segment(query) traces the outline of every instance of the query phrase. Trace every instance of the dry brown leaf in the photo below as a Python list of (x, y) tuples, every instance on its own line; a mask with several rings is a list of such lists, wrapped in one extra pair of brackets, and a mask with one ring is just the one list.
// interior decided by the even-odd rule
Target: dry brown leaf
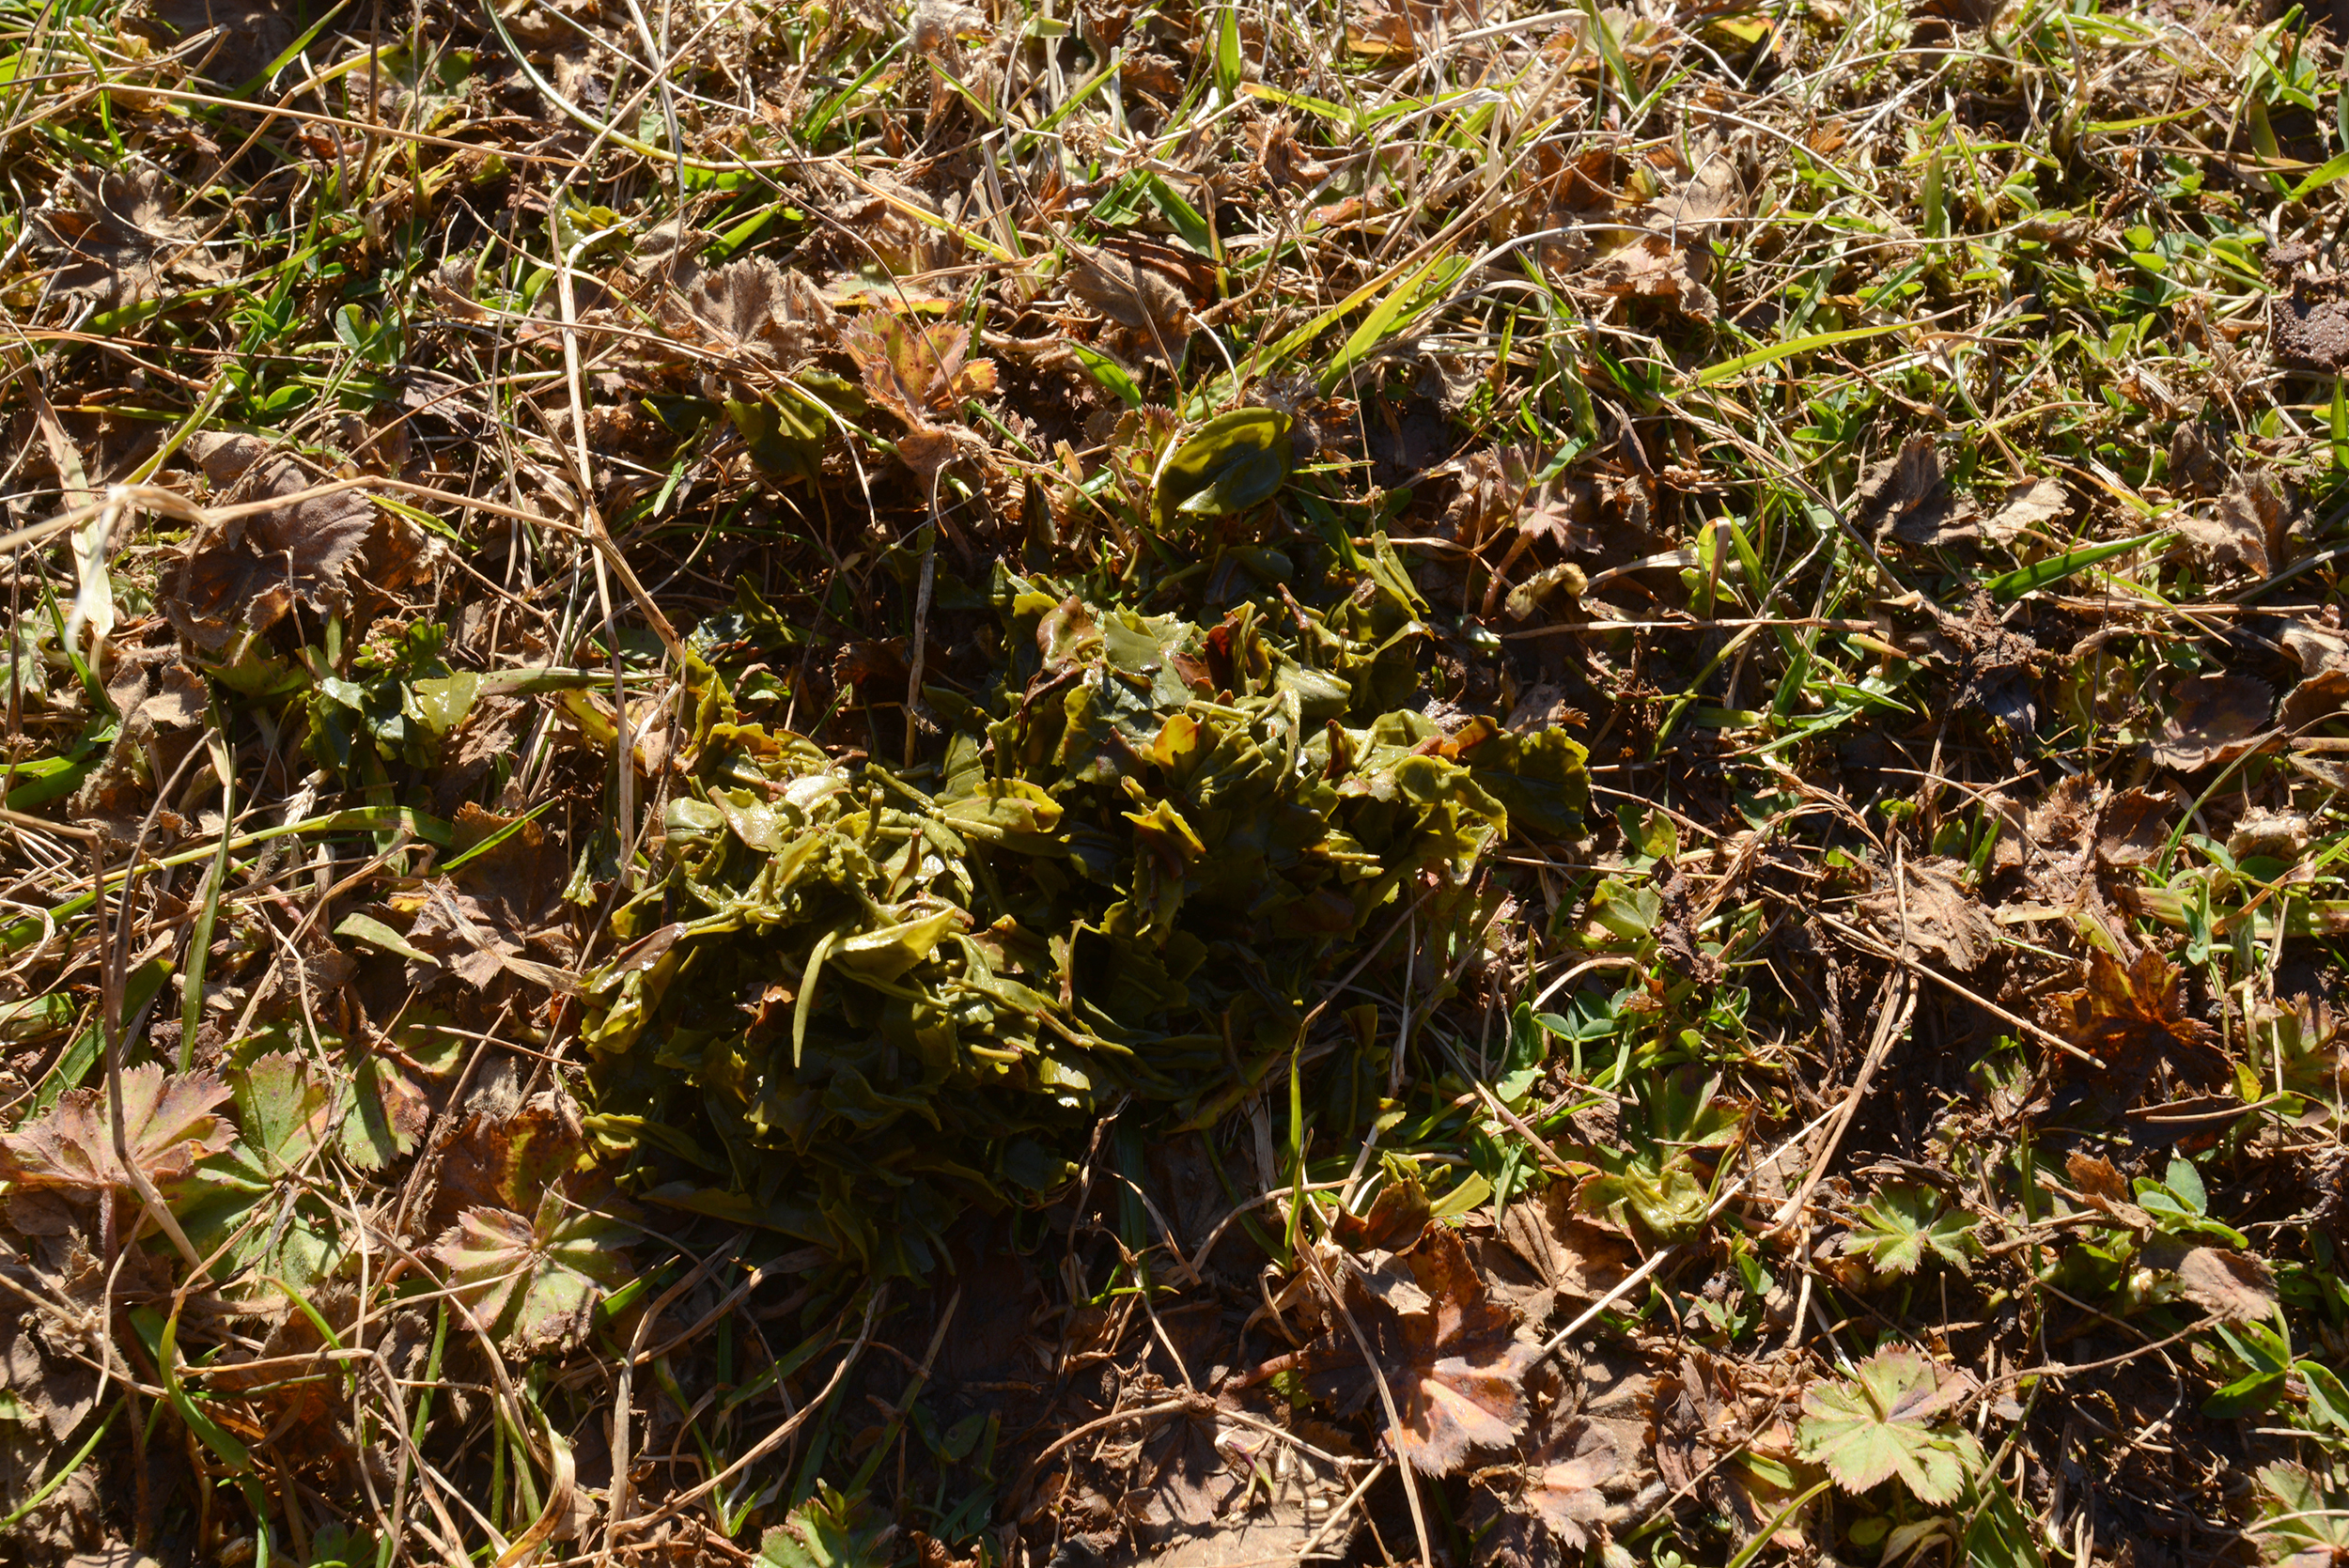
[(1190, 335), (1194, 327), (1193, 308), (1214, 293), (1212, 264), (1207, 258), (1141, 235), (1115, 233), (1096, 246), (1067, 241), (1071, 260), (1065, 279), (1070, 294), (1114, 322), (1163, 342), (1171, 351)]
[(2174, 804), (2166, 794), (2133, 788), (2108, 797), (2097, 816), (2095, 849), (2099, 861), (2111, 869), (2134, 869), (2153, 863), (2168, 841), (2169, 822)]
[(1858, 907), (1883, 937), (1897, 943), (1905, 938), (1907, 945), (1925, 956), (1962, 972), (1975, 969), (1998, 949), (1998, 927), (1977, 899), (1958, 883), (1968, 870), (1964, 863), (1942, 856), (1907, 861), (1896, 877), (1885, 877), (1877, 889), (1860, 899)]
[[(187, 648), (208, 654), (225, 654), (241, 634), (265, 632), (298, 603), (318, 613), (351, 612), (355, 587), (368, 595), (396, 593), (426, 570), (426, 538), (413, 525), (352, 492), (316, 497), (241, 518), (198, 535), (163, 598), (163, 606)], [(184, 450), (202, 469), (218, 493), (258, 474), (253, 489), (264, 497), (291, 495), (317, 483), (288, 458), (272, 458), (270, 442), (252, 435), (200, 432), (189, 438)]]
[(1948, 489), (1936, 442), (1930, 435), (1912, 436), (1897, 454), (1867, 469), (1854, 490), (1851, 505), (1855, 524), (1880, 536), (1888, 534), (1910, 544), (1931, 545), (1971, 536), (1975, 515), (1973, 505), (1953, 495)]
[(2175, 1265), (2180, 1294), (2220, 1319), (2241, 1323), (2263, 1321), (2271, 1317), (2279, 1301), (2272, 1271), (2263, 1260), (2247, 1253), (2208, 1247), (2194, 1247)]
[(2189, 678), (2179, 685), (2175, 708), (2150, 751), (2155, 764), (2186, 772), (2232, 760), (2254, 749), (2266, 737), (2275, 694), (2265, 683), (2248, 675), (2211, 674)]
[(2208, 1085), (2224, 1080), (2227, 1063), (2212, 1044), (2215, 1031), (2186, 1012), (2183, 970), (2148, 947), (2124, 967), (2102, 945), (2092, 947), (2084, 989), (2055, 999), (2064, 1035), (2101, 1064), (2101, 1072), (2066, 1055), (2066, 1072), (2092, 1075), (2105, 1094), (2133, 1104), (2154, 1069), (2165, 1065), (2191, 1082)]
[(215, 281), (223, 274), (202, 248), (202, 230), (194, 220), (175, 213), (168, 196), (172, 182), (162, 168), (135, 162), (118, 172), (86, 167), (63, 174), (45, 203), (26, 215), (28, 253), (53, 269), (50, 286), (55, 293), (90, 302), (101, 309), (117, 309), (157, 297), (168, 273), (196, 283)]
[(927, 326), (884, 312), (872, 318), (872, 324), (842, 334), (841, 346), (858, 365), (868, 396), (916, 430), (927, 428), (933, 416), (954, 412), (965, 400), (994, 391), (997, 372), (992, 361), (969, 359), (970, 333), (962, 324)]
[(2133, 1202), (2128, 1182), (2109, 1160), (2076, 1150), (2067, 1157), (2066, 1171), (2071, 1182), (2091, 1206), (2143, 1235), (2155, 1228), (2150, 1215)]
[[(1523, 1379), (1538, 1358), (1536, 1349), (1515, 1336), (1513, 1314), (1491, 1300), (1455, 1232), (1437, 1224), (1401, 1260), (1431, 1305), (1424, 1311), (1398, 1312), (1378, 1299), (1353, 1270), (1346, 1275), (1347, 1308), (1369, 1341), (1400, 1418), (1401, 1427), (1385, 1435), (1418, 1473), (1441, 1476), (1458, 1469), (1472, 1448), (1501, 1448), (1512, 1442), (1528, 1419)], [(1309, 1387), (1350, 1416), (1377, 1400), (1377, 1382), (1351, 1333), (1340, 1323), (1308, 1348), (1301, 1364)]]
[(832, 308), (805, 275), (754, 256), (697, 274), (663, 313), (669, 329), (730, 361), (738, 370), (790, 371), (838, 341), (841, 328)]
[(1982, 520), (1978, 530), (1986, 538), (2001, 544), (2010, 544), (2029, 531), (2065, 514), (2072, 506), (2069, 495), (2059, 481), (2045, 477), (2010, 485), (1995, 510)]
[(2194, 492), (2205, 495), (2215, 494), (2225, 485), (2232, 471), (2220, 438), (2216, 437), (2210, 427), (2196, 420), (2183, 421), (2173, 432), (2169, 452), (2170, 473), (2173, 483)]
[(1608, 1504), (1599, 1488), (1620, 1469), (1621, 1462), (1610, 1435), (1604, 1429), (1579, 1418), (1561, 1422), (1541, 1448), (1529, 1457), (1529, 1469), (1523, 1500), (1567, 1550), (1582, 1547), (1590, 1538), (1589, 1527), (1604, 1517)]
[(2286, 561), (2286, 536), (2293, 515), (2289, 495), (2271, 475), (2264, 474), (2238, 474), (2216, 502), (2211, 517), (2186, 514), (2171, 523), (2200, 556), (2214, 566), (2239, 566), (2257, 576), (2267, 577)]
[(1368, 1212), (1360, 1217), (1342, 1211), (1331, 1227), (1334, 1238), (1342, 1245), (1357, 1252), (1378, 1250), (1397, 1253), (1410, 1247), (1424, 1234), (1433, 1214), (1425, 1189), (1415, 1178), (1389, 1182), (1378, 1193)]
[(2295, 624), (2284, 629), (2281, 641), (2302, 668), (2302, 678), (2285, 697), (2279, 714), (2283, 726), (2298, 732), (2349, 707), (2349, 640), (2332, 629)]

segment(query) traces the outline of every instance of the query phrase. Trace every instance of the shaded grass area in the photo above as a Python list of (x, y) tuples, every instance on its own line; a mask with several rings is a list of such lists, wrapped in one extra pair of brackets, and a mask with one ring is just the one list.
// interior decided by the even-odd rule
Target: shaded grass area
[(2349, 110), (2335, 24), (2296, 8), (1846, 3), (1705, 7), (552, 4), (329, 8), (161, 0), (0, 8), (9, 651), (0, 1135), (0, 1518), (25, 1561), (125, 1548), (170, 1561), (1373, 1562), (2322, 1562), (2349, 1540), (2341, 1087), (2349, 525)]

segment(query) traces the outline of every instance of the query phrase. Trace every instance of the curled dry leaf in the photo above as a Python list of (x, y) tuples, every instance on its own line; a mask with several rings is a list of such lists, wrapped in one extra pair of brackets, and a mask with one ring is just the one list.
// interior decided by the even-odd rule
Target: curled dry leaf
[(1970, 533), (1974, 515), (1972, 504), (1953, 495), (1947, 485), (1934, 437), (1922, 433), (1909, 438), (1897, 454), (1872, 466), (1862, 474), (1850, 502), (1855, 524), (1880, 536), (1887, 534), (1911, 544), (1945, 543)]
[(2285, 628), (2280, 640), (2301, 667), (2302, 678), (2284, 698), (2279, 717), (2285, 727), (2298, 731), (2349, 708), (2349, 639), (2330, 629), (2296, 624)]
[(2201, 557), (2215, 566), (2237, 566), (2259, 577), (2267, 577), (2286, 561), (2286, 532), (2293, 519), (2289, 493), (2270, 475), (2264, 473), (2238, 474), (2218, 498), (2209, 518), (2187, 513), (2173, 522), (2182, 538)]
[(1424, 1187), (1415, 1179), (1393, 1180), (1381, 1188), (1366, 1214), (1360, 1216), (1342, 1212), (1333, 1223), (1332, 1234), (1342, 1246), (1358, 1252), (1377, 1250), (1399, 1251), (1411, 1246), (1424, 1234), (1433, 1215)]
[[(199, 1157), (226, 1149), (235, 1128), (215, 1110), (230, 1095), (227, 1084), (210, 1072), (167, 1076), (160, 1064), (149, 1063), (125, 1070), (121, 1076), (123, 1125), (131, 1164), (160, 1188), (187, 1176)], [(68, 1090), (45, 1115), (14, 1132), (0, 1135), (0, 1176), (23, 1188), (50, 1189), (69, 1197), (91, 1197), (107, 1189), (135, 1190), (135, 1181), (115, 1149), (110, 1098), (104, 1089)]]
[(1745, 198), (1736, 150), (1715, 140), (1693, 151), (1694, 165), (1678, 186), (1658, 199), (1637, 206), (1622, 220), (1632, 227), (1634, 237), (1605, 256), (1592, 273), (1593, 283), (1610, 294), (1656, 299), (1688, 319), (1710, 320), (1719, 316), (1719, 306), (1708, 287), (1712, 257), (1711, 238), (1715, 228), (1744, 211)]

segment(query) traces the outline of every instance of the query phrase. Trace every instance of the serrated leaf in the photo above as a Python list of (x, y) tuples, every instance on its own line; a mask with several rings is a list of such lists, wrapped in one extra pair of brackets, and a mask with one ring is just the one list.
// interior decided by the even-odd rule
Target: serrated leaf
[[(120, 1076), (125, 1142), (132, 1164), (160, 1188), (187, 1176), (199, 1157), (226, 1148), (235, 1129), (214, 1110), (230, 1094), (228, 1086), (209, 1071), (167, 1077), (159, 1063), (127, 1068)], [(110, 1097), (102, 1088), (66, 1092), (43, 1116), (14, 1132), (0, 1135), (0, 1176), (23, 1188), (48, 1188), (71, 1196), (90, 1197), (104, 1189), (135, 1190), (135, 1182), (114, 1148)]]
[(290, 1169), (304, 1157), (325, 1138), (329, 1126), (328, 1092), (305, 1060), (288, 1052), (271, 1052), (232, 1072), (232, 1089), (243, 1132), (242, 1144), (267, 1171)]
[(1979, 1446), (1968, 1433), (1935, 1428), (1932, 1421), (1966, 1391), (1963, 1378), (1944, 1382), (1937, 1366), (1914, 1349), (1894, 1345), (1860, 1363), (1854, 1381), (1815, 1383), (1804, 1395), (1799, 1438), (1803, 1458), (1824, 1467), (1843, 1489), (1859, 1495), (1897, 1477), (1919, 1500), (1934, 1505), (1952, 1500), (1983, 1462)]
[[(1388, 1436), (1418, 1473), (1439, 1476), (1458, 1469), (1471, 1449), (1505, 1447), (1524, 1427), (1528, 1413), (1522, 1381), (1540, 1357), (1536, 1348), (1516, 1338), (1514, 1313), (1491, 1298), (1455, 1233), (1439, 1223), (1401, 1258), (1409, 1279), (1390, 1265), (1379, 1272), (1391, 1287), (1381, 1292), (1357, 1269), (1346, 1274), (1348, 1307), (1369, 1339), (1402, 1424)], [(1375, 1398), (1376, 1384), (1350, 1332), (1339, 1327), (1309, 1347), (1303, 1362), (1309, 1387), (1345, 1410), (1360, 1409)]]
[(633, 1229), (612, 1215), (577, 1207), (559, 1188), (549, 1188), (530, 1219), (504, 1208), (470, 1208), (433, 1247), (433, 1254), (449, 1268), (452, 1289), (500, 1338), (522, 1351), (552, 1350), (577, 1343), (588, 1327), (596, 1300), (629, 1279), (633, 1269), (624, 1250)]
[(1864, 1258), (1878, 1274), (1913, 1274), (1929, 1251), (1967, 1273), (1977, 1247), (1973, 1222), (1961, 1213), (1944, 1211), (1942, 1195), (1935, 1188), (1919, 1184), (1894, 1184), (1882, 1188), (1859, 1209), (1854, 1228), (1843, 1244), (1845, 1253)]

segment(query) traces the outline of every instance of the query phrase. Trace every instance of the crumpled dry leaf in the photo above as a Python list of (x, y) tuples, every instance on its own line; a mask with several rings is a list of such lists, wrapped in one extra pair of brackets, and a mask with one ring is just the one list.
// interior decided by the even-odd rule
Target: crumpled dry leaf
[[(1458, 1469), (1471, 1449), (1506, 1447), (1526, 1423), (1527, 1408), (1523, 1379), (1537, 1358), (1537, 1349), (1516, 1337), (1513, 1314), (1491, 1300), (1455, 1232), (1434, 1225), (1401, 1259), (1430, 1303), (1425, 1310), (1402, 1312), (1382, 1301), (1350, 1270), (1345, 1278), (1348, 1307), (1371, 1345), (1400, 1418), (1400, 1429), (1386, 1434), (1417, 1473), (1440, 1476)], [(1377, 1400), (1377, 1383), (1350, 1332), (1339, 1324), (1307, 1349), (1302, 1364), (1308, 1386), (1349, 1415)]]
[[(234, 1138), (234, 1128), (214, 1110), (231, 1093), (223, 1079), (209, 1072), (167, 1076), (160, 1063), (148, 1063), (124, 1070), (121, 1079), (125, 1142), (132, 1163), (160, 1188), (187, 1176), (200, 1157), (224, 1150)], [(46, 1188), (70, 1198), (92, 1198), (105, 1189), (135, 1191), (134, 1179), (115, 1150), (109, 1096), (103, 1088), (67, 1091), (44, 1116), (0, 1138), (0, 1176), (23, 1188)]]
[(1619, 220), (1639, 231), (1626, 242), (1606, 254), (1590, 276), (1594, 284), (1610, 294), (1657, 299), (1690, 319), (1712, 320), (1719, 310), (1707, 287), (1712, 262), (1711, 239), (1714, 229), (1743, 211), (1746, 198), (1736, 151), (1714, 139), (1693, 152), (1693, 167), (1677, 187), (1657, 199), (1638, 206)]
[(2264, 682), (2248, 675), (2212, 674), (2187, 678), (2178, 686), (2176, 706), (2150, 752), (2155, 764), (2187, 772), (2232, 760), (2254, 749), (2266, 737), (2275, 694)]
[(1586, 1545), (1590, 1527), (1604, 1516), (1608, 1504), (1599, 1488), (1619, 1470), (1621, 1461), (1608, 1430), (1578, 1418), (1560, 1422), (1541, 1447), (1529, 1457), (1529, 1471), (1522, 1499), (1565, 1548), (1573, 1549)]
[(1859, 900), (1859, 908), (1883, 936), (1897, 943), (1905, 938), (1908, 946), (1962, 972), (1973, 970), (1998, 949), (1997, 927), (1978, 900), (1958, 883), (1967, 871), (1965, 863), (1942, 856), (1906, 861), (1896, 877), (1885, 877), (1879, 887)]
[(1502, 1239), (1557, 1293), (1578, 1299), (1595, 1300), (1621, 1281), (1634, 1265), (1638, 1254), (1628, 1240), (1584, 1219), (1576, 1210), (1574, 1183), (1557, 1180), (1535, 1201), (1510, 1203), (1498, 1226)]
[(1972, 535), (1977, 515), (1972, 503), (1955, 495), (1949, 489), (1934, 437), (1922, 433), (1909, 438), (1897, 454), (1872, 466), (1861, 475), (1851, 500), (1854, 525), (1881, 536), (1888, 534), (1907, 543), (1925, 545), (1950, 542)]
[[(209, 655), (225, 654), (241, 634), (265, 632), (298, 603), (318, 613), (350, 613), (354, 583), (369, 594), (393, 594), (427, 570), (427, 540), (413, 525), (351, 491), (310, 499), (240, 518), (197, 536), (161, 601), (186, 648)], [(291, 495), (315, 485), (290, 458), (271, 458), (271, 443), (255, 435), (198, 431), (184, 447), (219, 492), (258, 470), (258, 483), (251, 487), (264, 496)]]
[(785, 269), (764, 256), (750, 256), (698, 273), (662, 311), (669, 330), (725, 358), (737, 371), (788, 372), (838, 341), (841, 329), (835, 313), (812, 282), (795, 270)]
[(1195, 330), (1194, 309), (1214, 293), (1213, 270), (1207, 259), (1141, 235), (1118, 232), (1106, 237), (1097, 246), (1066, 241), (1071, 260), (1065, 279), (1068, 293), (1108, 318), (1174, 350)]
[(1367, 1213), (1360, 1216), (1341, 1211), (1333, 1224), (1332, 1234), (1339, 1243), (1352, 1250), (1399, 1252), (1412, 1246), (1425, 1232), (1433, 1215), (1424, 1187), (1415, 1179), (1391, 1182), (1380, 1189)]
[(2285, 695), (2279, 716), (2282, 725), (2296, 732), (2349, 707), (2349, 639), (2334, 629), (2296, 623), (2284, 629), (2281, 640), (2303, 672), (2301, 680)]
[(12, 1397), (13, 1406), (0, 1420), (11, 1420), (45, 1430), (52, 1441), (63, 1443), (95, 1405), (98, 1394), (98, 1371), (50, 1342), (62, 1328), (48, 1314), (0, 1313), (0, 1390)]
[(2155, 1224), (2145, 1210), (2134, 1203), (2128, 1182), (2109, 1160), (2077, 1149), (2067, 1157), (2066, 1172), (2070, 1181), (2091, 1206), (2141, 1234), (2151, 1233)]
[(2207, 426), (2196, 419), (2181, 422), (2172, 434), (2169, 454), (2172, 482), (2193, 492), (2207, 495), (2215, 493), (2226, 484), (2231, 471), (2222, 440)]
[(2175, 519), (2171, 524), (2201, 557), (2214, 566), (2238, 566), (2263, 579), (2288, 560), (2287, 531), (2294, 517), (2289, 493), (2270, 474), (2258, 473), (2238, 474), (2217, 500), (2211, 516), (2206, 518), (2188, 513)]
[(578, 1172), (587, 1146), (577, 1104), (558, 1092), (546, 1091), (515, 1107), (490, 1102), (474, 1105), (442, 1147), (429, 1213), (433, 1229), (446, 1229), (466, 1208), (501, 1207), (522, 1214), (534, 1211), (547, 1189), (565, 1182)]
[(1470, 549), (1519, 520), (1539, 456), (1526, 443), (1480, 447), (1432, 471), (1431, 476), (1454, 476), (1459, 488), (1443, 512), (1442, 524), (1459, 544)]
[(195, 283), (215, 281), (224, 274), (201, 248), (202, 229), (194, 220), (171, 212), (169, 176), (154, 165), (138, 161), (117, 172), (86, 167), (66, 172), (54, 186), (48, 201), (26, 215), (29, 253), (54, 269), (50, 285), (55, 293), (92, 302), (101, 309), (117, 309), (156, 297), (169, 274)]

